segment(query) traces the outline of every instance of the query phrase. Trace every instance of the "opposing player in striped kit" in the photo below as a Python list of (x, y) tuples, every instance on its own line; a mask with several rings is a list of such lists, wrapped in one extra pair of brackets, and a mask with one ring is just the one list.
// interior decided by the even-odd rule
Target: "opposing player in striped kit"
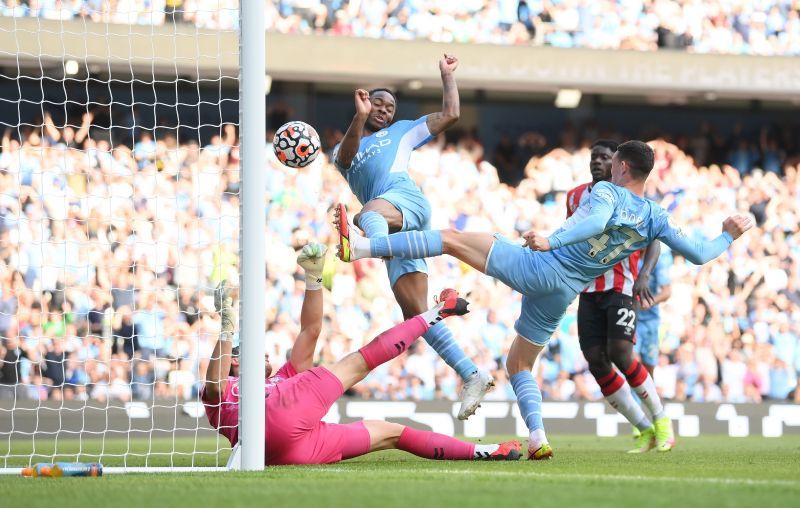
[[(577, 322), (581, 349), (589, 365), (589, 369), (609, 404), (622, 414), (638, 430), (635, 447), (629, 453), (644, 453), (655, 447), (660, 452), (670, 451), (674, 445), (674, 435), (671, 421), (666, 415), (652, 379), (633, 354), (638, 306), (634, 299), (634, 284), (639, 274), (639, 260), (642, 251), (636, 251), (590, 283), (580, 295)], [(590, 212), (589, 203), (594, 184), (611, 179), (611, 160), (619, 144), (610, 140), (598, 140), (591, 146), (590, 169), (592, 181), (578, 186), (567, 193), (567, 218)], [(647, 247), (642, 266), (643, 278), (647, 278), (659, 256), (660, 242), (653, 242)], [(632, 394), (632, 388), (649, 411), (652, 419), (648, 417)]]

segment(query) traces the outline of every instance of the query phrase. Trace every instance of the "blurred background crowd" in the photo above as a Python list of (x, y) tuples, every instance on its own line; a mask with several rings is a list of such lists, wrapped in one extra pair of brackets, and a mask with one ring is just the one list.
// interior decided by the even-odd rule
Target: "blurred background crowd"
[[(237, 281), (239, 163), (237, 130), (229, 124), (203, 142), (137, 130), (132, 146), (109, 140), (106, 130), (95, 129), (91, 112), (70, 120), (75, 126), (57, 127), (48, 115), (29, 126), (3, 132), (0, 164), (0, 394), (4, 398), (121, 400), (190, 399), (196, 397), (219, 329), (210, 291), (222, 277)], [(797, 380), (800, 369), (800, 160), (765, 133), (761, 143), (735, 139), (716, 149), (713, 132), (655, 138), (656, 166), (647, 184), (647, 194), (662, 203), (691, 235), (716, 236), (725, 217), (736, 210), (753, 213), (759, 226), (716, 261), (697, 268), (676, 255), (670, 269), (673, 297), (661, 306), (660, 357), (654, 380), (666, 399), (718, 402), (800, 399)], [(449, 132), (413, 153), (409, 170), (433, 205), (432, 227), (499, 232), (513, 239), (529, 227), (551, 233), (565, 218), (565, 191), (590, 179), (588, 145), (596, 135), (619, 138), (620, 134), (573, 127), (561, 133), (559, 142), (548, 144), (535, 132), (485, 148), (476, 134)], [(298, 171), (280, 165), (268, 149), (267, 171), (267, 348), (276, 369), (286, 357), (297, 332), (304, 290), (303, 275), (295, 264), (296, 250), (312, 239), (335, 244), (330, 206), (342, 200), (355, 212), (359, 205), (324, 153), (311, 167)], [(364, 260), (351, 264), (338, 263), (331, 253), (326, 272), (325, 317), (316, 360), (333, 362), (401, 319), (380, 260)], [(473, 313), (449, 323), (457, 339), (476, 362), (493, 373), (498, 384), (488, 399), (514, 399), (502, 367), (519, 310), (519, 296), (503, 285), (448, 257), (430, 260), (430, 292), (453, 286), (471, 298)], [(383, 400), (457, 398), (460, 381), (422, 340), (405, 355), (381, 367), (350, 392), (351, 396)], [(580, 352), (573, 305), (535, 369), (546, 400), (594, 400), (602, 397)], [(343, 133), (327, 130), (322, 139), (328, 153)], [(737, 148), (748, 145), (744, 158)]]
[[(265, 0), (267, 12), (267, 30), (285, 33), (314, 33), (401, 40), (426, 39), (441, 42), (483, 43), (639, 50), (675, 49), (703, 53), (770, 55), (796, 55), (800, 53), (800, 0), (464, 0), (456, 2), (449, 0)], [(97, 22), (154, 25), (169, 23), (192, 24), (200, 28), (230, 30), (237, 29), (239, 23), (238, 0), (4, 0), (0, 15), (21, 17), (29, 16), (60, 20), (80, 18)]]

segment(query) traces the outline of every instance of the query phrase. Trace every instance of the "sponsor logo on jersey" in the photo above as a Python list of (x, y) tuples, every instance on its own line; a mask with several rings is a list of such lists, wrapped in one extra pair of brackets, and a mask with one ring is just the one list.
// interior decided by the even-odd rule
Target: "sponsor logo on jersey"
[(353, 161), (350, 172), (355, 172), (359, 171), (365, 162), (381, 153), (382, 149), (392, 144), (390, 137), (385, 139), (380, 139), (373, 141), (367, 146), (357, 153)]

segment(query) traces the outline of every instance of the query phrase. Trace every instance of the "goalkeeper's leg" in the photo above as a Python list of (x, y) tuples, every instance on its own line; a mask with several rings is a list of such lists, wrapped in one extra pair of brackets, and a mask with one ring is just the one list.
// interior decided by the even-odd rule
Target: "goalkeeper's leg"
[(352, 353), (333, 365), (326, 368), (341, 381), (344, 390), (348, 389), (363, 379), (374, 368), (398, 356), (407, 350), (410, 345), (421, 336), (432, 326), (450, 316), (467, 314), (468, 302), (458, 296), (457, 292), (452, 289), (445, 289), (440, 295), (438, 304), (429, 310), (406, 321), (382, 333), (362, 348), (358, 352)]
[(496, 444), (477, 444), (459, 440), (445, 435), (433, 432), (420, 430), (394, 423), (382, 421), (363, 421), (364, 425), (370, 434), (370, 452), (388, 449), (399, 449), (427, 459), (446, 460), (518, 460), (521, 456), (521, 443), (515, 440)]

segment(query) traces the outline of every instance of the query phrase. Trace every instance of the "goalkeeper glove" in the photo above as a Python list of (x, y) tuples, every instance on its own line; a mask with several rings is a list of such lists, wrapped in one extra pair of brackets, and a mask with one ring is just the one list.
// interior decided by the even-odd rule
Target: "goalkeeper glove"
[(304, 269), (305, 273), (306, 290), (316, 290), (321, 289), (322, 283), (322, 273), (324, 268), (327, 249), (325, 245), (318, 243), (311, 243), (304, 246), (297, 258), (298, 264)]

